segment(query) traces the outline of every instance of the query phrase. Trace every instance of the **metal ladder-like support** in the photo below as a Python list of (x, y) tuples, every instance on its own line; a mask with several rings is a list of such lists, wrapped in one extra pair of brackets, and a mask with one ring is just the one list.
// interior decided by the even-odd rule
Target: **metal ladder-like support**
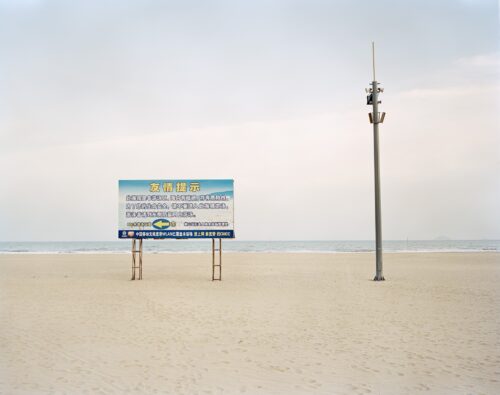
[[(218, 248), (216, 248), (216, 239), (212, 239), (212, 281), (218, 280), (219, 281), (221, 280), (222, 262), (222, 239), (218, 239), (219, 243), (218, 244)], [(216, 264), (216, 252), (220, 253), (219, 254), (218, 264)], [(216, 273), (216, 268), (218, 268), (218, 273)]]
[[(135, 239), (135, 237), (132, 241), (132, 275), (131, 280), (142, 280), (142, 261), (143, 243), (143, 239)], [(137, 273), (137, 278), (135, 277)], [(137, 246), (138, 243), (138, 248)]]

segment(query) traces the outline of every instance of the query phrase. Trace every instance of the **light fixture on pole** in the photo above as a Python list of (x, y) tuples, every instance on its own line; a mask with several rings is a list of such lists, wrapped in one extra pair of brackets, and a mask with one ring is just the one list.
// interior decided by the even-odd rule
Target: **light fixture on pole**
[(385, 116), (385, 112), (381, 113), (378, 112), (378, 104), (380, 104), (379, 98), (379, 94), (383, 92), (383, 88), (380, 88), (376, 80), (375, 69), (375, 49), (374, 42), (372, 42), (372, 54), (373, 76), (373, 80), (371, 84), (371, 88), (367, 88), (366, 91), (368, 93), (367, 100), (367, 105), (372, 105), (373, 112), (368, 114), (370, 123), (373, 124), (374, 150), (374, 172), (375, 194), (375, 219), (376, 227), (376, 274), (373, 281), (384, 281), (383, 268), (382, 245), (381, 211), (380, 180), (379, 147), (379, 124), (384, 122)]

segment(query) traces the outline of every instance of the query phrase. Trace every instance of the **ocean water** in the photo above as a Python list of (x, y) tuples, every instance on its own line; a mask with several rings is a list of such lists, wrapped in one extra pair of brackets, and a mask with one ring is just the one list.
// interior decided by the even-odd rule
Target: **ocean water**
[[(370, 252), (375, 251), (375, 241), (369, 241), (253, 241), (223, 240), (223, 251), (232, 252), (262, 252), (330, 253), (351, 252), (349, 253)], [(33, 253), (69, 253), (73, 254), (96, 253), (129, 253), (131, 249), (131, 240), (118, 240), (116, 241), (61, 242), (0, 242), (0, 254)], [(402, 252), (500, 252), (500, 240), (388, 240), (383, 242), (383, 251), (389, 253)], [(145, 253), (195, 253), (211, 251), (211, 240), (145, 240), (143, 247)]]

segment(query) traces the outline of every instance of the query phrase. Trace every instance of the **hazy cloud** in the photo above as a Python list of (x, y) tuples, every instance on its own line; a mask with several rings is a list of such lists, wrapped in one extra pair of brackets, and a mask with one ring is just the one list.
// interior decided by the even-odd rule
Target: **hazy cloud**
[[(385, 1), (361, 6), (349, 1), (165, 2), (65, 2), (51, 1), (1, 2), (0, 39), (3, 55), (0, 63), (0, 176), (3, 181), (0, 197), (0, 240), (59, 240), (114, 239), (117, 213), (117, 180), (121, 178), (235, 178), (237, 237), (244, 239), (373, 239), (373, 174), (371, 126), (368, 121), (364, 90), (371, 78), (370, 41), (377, 41), (378, 76), (385, 87), (382, 108), (388, 115), (381, 129), (382, 189), (385, 238), (431, 238), (441, 234), (456, 238), (500, 238), (500, 159), (497, 5), (485, 2), (479, 6), (452, 1), (421, 2), (410, 8), (407, 3)], [(378, 30), (373, 34), (372, 17), (377, 14)]]

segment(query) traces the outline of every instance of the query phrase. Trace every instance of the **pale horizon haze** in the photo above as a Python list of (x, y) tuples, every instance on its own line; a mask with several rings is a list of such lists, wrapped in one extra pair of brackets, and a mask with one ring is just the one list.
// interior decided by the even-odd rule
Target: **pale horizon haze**
[(238, 240), (374, 240), (373, 139), (364, 90), (372, 80), (371, 41), (376, 43), (377, 79), (384, 88), (380, 110), (387, 113), (380, 135), (383, 239), (432, 239), (443, 235), (453, 239), (500, 239), (500, 62), (498, 1), (490, 0), (455, 0), (408, 2), (314, 1), (90, 1), (0, 0), (0, 241), (117, 240), (119, 179), (185, 179), (230, 178), (235, 180), (235, 233)]

